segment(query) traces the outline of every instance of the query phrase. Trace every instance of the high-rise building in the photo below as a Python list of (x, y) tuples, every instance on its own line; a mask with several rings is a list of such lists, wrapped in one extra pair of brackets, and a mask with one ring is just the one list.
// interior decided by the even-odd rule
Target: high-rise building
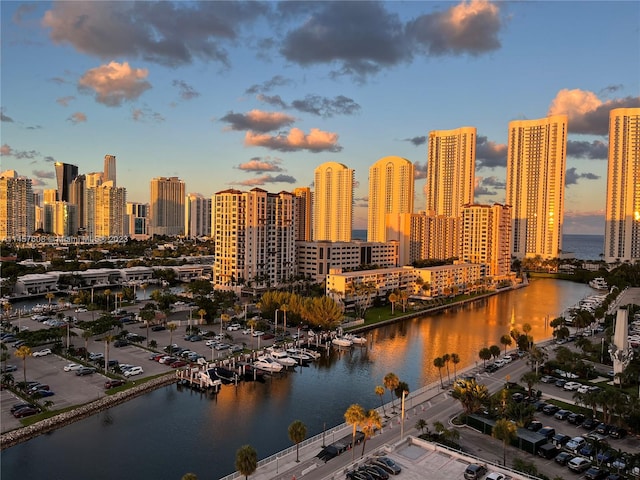
[(314, 175), (314, 185), (315, 189), (313, 201), (313, 239), (317, 241), (341, 241), (346, 242), (351, 241), (352, 234), (354, 170), (336, 162), (327, 162), (316, 168)]
[(157, 235), (176, 236), (184, 234), (185, 224), (185, 183), (177, 177), (158, 177), (151, 180), (150, 211), (150, 235)]
[(213, 197), (213, 216), (212, 235), (215, 241), (215, 261), (213, 269), (213, 284), (216, 289), (240, 291), (243, 285), (248, 288), (259, 289), (278, 286), (289, 280), (296, 272), (295, 239), (296, 230), (294, 204), (295, 198), (291, 193), (283, 192), (273, 194), (255, 187), (249, 193), (231, 189), (215, 193)]
[(540, 119), (511, 121), (509, 125), (506, 190), (506, 204), (512, 206), (512, 254), (518, 258), (539, 256), (546, 259), (559, 257), (562, 246), (562, 232), (564, 209), (564, 199), (568, 118), (565, 114)]
[(86, 176), (82, 174), (76, 177), (72, 182), (70, 188), (70, 200), (68, 202), (76, 206), (76, 214), (77, 218), (75, 223), (79, 232), (84, 232), (86, 227)]
[(610, 263), (618, 261), (629, 261), (633, 262), (640, 259), (640, 108), (619, 108), (610, 111), (609, 124), (609, 142), (606, 207), (604, 247), (604, 260)]
[(462, 241), (460, 253), (460, 258), (465, 262), (483, 265), (483, 277), (490, 276), (495, 280), (509, 278), (511, 263), (511, 207), (499, 204), (489, 205), (471, 204), (463, 207), (462, 216)]
[(43, 192), (44, 204), (50, 204), (56, 202), (58, 197), (58, 193), (56, 189), (44, 189)]
[(296, 203), (295, 207), (296, 213), (296, 226), (297, 230), (296, 235), (296, 240), (303, 241), (311, 241), (312, 237), (312, 195), (310, 187), (299, 187), (294, 189), (293, 194), (296, 199)]
[(87, 225), (86, 232), (89, 237), (94, 238), (116, 236), (125, 236), (126, 202), (126, 188), (113, 187), (112, 182), (108, 182), (103, 182), (100, 186), (87, 189)]
[(56, 200), (68, 202), (69, 200), (69, 192), (72, 180), (78, 175), (78, 167), (75, 165), (59, 162), (54, 163), (58, 189), (57, 187), (58, 195)]
[(68, 202), (57, 201), (50, 203), (45, 203), (43, 212), (44, 216), (43, 228), (46, 233), (59, 236), (68, 237), (77, 234), (77, 226), (76, 222), (77, 218), (77, 206)]
[(185, 200), (185, 228), (184, 233), (187, 238), (207, 237), (211, 236), (212, 200), (212, 198), (206, 198), (200, 194), (194, 193), (189, 193)]
[(115, 188), (117, 186), (116, 177), (116, 156), (112, 155), (105, 155), (104, 160), (104, 167), (103, 171), (104, 177), (104, 181), (112, 181)]
[[(409, 233), (397, 230), (403, 225), (397, 221), (399, 214), (413, 214), (414, 190), (414, 166), (409, 160), (395, 156), (387, 156), (379, 160), (370, 167), (369, 172), (368, 228), (367, 233), (368, 242), (385, 242), (389, 240), (398, 240), (400, 236)], [(389, 229), (390, 239), (387, 234)]]
[(476, 144), (476, 127), (462, 127), (454, 130), (438, 130), (429, 132), (427, 171), (427, 180), (425, 188), (426, 198), (426, 213), (431, 215), (460, 218), (463, 205), (472, 203), (474, 199)]
[(19, 176), (17, 172), (13, 170), (8, 170), (0, 174), (0, 240), (5, 240), (23, 236), (31, 235), (35, 229), (35, 212), (34, 197), (32, 189), (32, 180), (28, 178)]
[(148, 220), (149, 205), (135, 202), (127, 202), (126, 207), (126, 216), (127, 214), (125, 234), (135, 239), (144, 239), (148, 237)]

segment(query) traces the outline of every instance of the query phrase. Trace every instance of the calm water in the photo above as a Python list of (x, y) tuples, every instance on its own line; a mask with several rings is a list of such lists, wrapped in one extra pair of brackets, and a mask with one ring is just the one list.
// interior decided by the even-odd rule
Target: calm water
[(179, 479), (186, 472), (195, 472), (200, 479), (216, 479), (234, 471), (235, 452), (241, 445), (252, 444), (262, 459), (290, 446), (286, 428), (294, 420), (299, 419), (306, 423), (309, 437), (343, 421), (343, 412), (354, 402), (366, 408), (378, 407), (381, 401), (373, 392), (386, 373), (394, 372), (414, 390), (438, 379), (432, 359), (445, 353), (458, 353), (462, 361), (460, 366), (475, 364), (479, 348), (498, 343), (500, 336), (528, 322), (533, 326), (532, 334), (537, 341), (551, 336), (545, 317), (552, 318), (593, 291), (585, 285), (547, 279), (533, 280), (529, 287), (490, 298), (446, 313), (409, 320), (369, 332), (371, 343), (370, 348), (338, 353), (311, 366), (262, 383), (243, 383), (239, 387), (225, 386), (215, 398), (171, 385), (95, 416), (2, 452), (0, 474), (5, 479), (40, 478), (73, 480), (125, 478), (148, 479)]

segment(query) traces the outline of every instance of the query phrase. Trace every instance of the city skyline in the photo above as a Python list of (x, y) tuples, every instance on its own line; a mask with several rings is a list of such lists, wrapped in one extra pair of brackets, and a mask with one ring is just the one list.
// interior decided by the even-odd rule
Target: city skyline
[(414, 211), (423, 210), (428, 135), (431, 131), (476, 127), (475, 203), (504, 203), (508, 122), (568, 114), (568, 131), (564, 233), (604, 234), (609, 110), (621, 107), (638, 107), (640, 56), (637, 3), (629, 2), (553, 2), (501, 3), (475, 2), (349, 3), (142, 3), (136, 8), (121, 2), (2, 3), (2, 170), (12, 169), (34, 180), (34, 191), (56, 188), (54, 161), (78, 166), (81, 174), (102, 170), (105, 154), (118, 157), (118, 187), (126, 187), (128, 201), (148, 203), (151, 178), (177, 176), (185, 182), (186, 192), (209, 196), (229, 188), (249, 189), (256, 186), (271, 192), (313, 186), (313, 170), (331, 160), (354, 170), (354, 229), (367, 228), (368, 168), (384, 156), (408, 158), (416, 168)]

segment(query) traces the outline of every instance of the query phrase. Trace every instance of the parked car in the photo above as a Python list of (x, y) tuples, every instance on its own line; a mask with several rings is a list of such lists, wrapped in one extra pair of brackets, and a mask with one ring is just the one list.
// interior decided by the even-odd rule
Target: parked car
[(610, 449), (597, 453), (596, 458), (596, 462), (599, 464), (603, 464), (605, 465), (613, 461), (616, 457), (616, 451), (612, 450), (613, 449)]
[(396, 463), (395, 461), (388, 457), (379, 457), (373, 462), (379, 465), (389, 473), (396, 475), (400, 474), (402, 470), (401, 466)]
[(587, 442), (586, 442), (585, 438), (580, 436), (577, 436), (572, 438), (567, 442), (565, 446), (566, 450), (567, 450), (575, 454), (577, 454), (581, 448), (585, 446)]
[(581, 425), (582, 423), (585, 419), (585, 415), (578, 413), (571, 413), (567, 418), (568, 422), (577, 426)]
[(487, 472), (487, 468), (483, 465), (479, 464), (471, 464), (466, 467), (464, 474), (464, 478), (467, 480), (478, 480), (482, 478)]
[(528, 430), (536, 432), (540, 430), (543, 426), (542, 422), (536, 421), (534, 420), (529, 423), (527, 427)]
[(44, 356), (52, 354), (52, 353), (51, 349), (47, 348), (41, 350), (33, 352), (32, 355), (33, 357), (37, 357)]
[(547, 404), (542, 410), (543, 413), (547, 415), (554, 415), (556, 412), (560, 410), (560, 407), (556, 405), (552, 404)]
[(236, 331), (240, 330), (241, 326), (240, 324), (236, 323), (231, 323), (227, 328), (228, 331)]
[(32, 407), (25, 407), (20, 409), (13, 412), (13, 416), (16, 418), (21, 418), (37, 414), (40, 410), (38, 408)]
[(612, 428), (612, 426), (608, 424), (604, 423), (600, 423), (595, 427), (595, 432), (600, 434), (603, 435), (609, 435), (610, 432)]
[(563, 451), (565, 452), (560, 452), (554, 459), (555, 462), (563, 466), (566, 466), (569, 461), (574, 458), (574, 455), (569, 452)]
[(76, 375), (79, 376), (91, 375), (92, 374), (96, 372), (96, 369), (91, 367), (82, 367), (76, 371)]
[(581, 473), (590, 468), (591, 464), (590, 460), (583, 457), (575, 457), (568, 462), (567, 465), (569, 469), (575, 472)]
[(555, 418), (559, 420), (566, 420), (571, 413), (572, 413), (570, 410), (560, 409), (554, 415)]
[(117, 339), (113, 344), (114, 347), (117, 348), (123, 347), (129, 345), (129, 343), (127, 340), (123, 339)]
[(586, 470), (585, 475), (585, 479), (590, 480), (602, 480), (608, 475), (609, 471), (597, 466), (593, 466)]
[(546, 443), (538, 447), (537, 454), (541, 457), (547, 459), (551, 459), (555, 457), (559, 452), (559, 450), (557, 446), (551, 443)]
[(557, 380), (557, 378), (549, 375), (545, 375), (541, 377), (540, 380), (543, 383), (555, 383)]
[(127, 381), (120, 379), (112, 379), (105, 382), (104, 387), (105, 389), (109, 389), (124, 385)]
[(546, 426), (542, 428), (537, 432), (549, 440), (556, 434), (554, 427)]
[(30, 403), (16, 403), (18, 404), (14, 404), (11, 408), (10, 411), (12, 414), (19, 410), (23, 408), (29, 407), (34, 408), (39, 408), (35, 405)]
[(555, 445), (560, 449), (562, 449), (571, 439), (572, 438), (568, 435), (562, 434), (557, 434), (552, 437), (551, 442)]
[(39, 389), (30, 394), (35, 398), (43, 398), (51, 396), (55, 395), (54, 394), (54, 392), (50, 390), (46, 389)]
[(95, 361), (104, 359), (104, 354), (99, 352), (91, 352), (89, 355), (89, 360), (94, 361), (95, 363)]
[(74, 363), (70, 363), (63, 367), (63, 369), (65, 372), (76, 371), (83, 367), (82, 366), (81, 364)]
[(609, 435), (611, 438), (618, 439), (626, 437), (627, 433), (626, 429), (622, 428), (624, 427), (613, 426), (609, 431)]
[(591, 458), (595, 455), (596, 451), (596, 448), (595, 443), (587, 442), (579, 451), (578, 453), (579, 455), (587, 458)]
[(495, 472), (490, 472), (485, 478), (485, 480), (507, 480), (509, 477), (501, 473)]
[(591, 430), (595, 428), (599, 423), (596, 419), (590, 418), (586, 418), (581, 425), (581, 427), (587, 430)]
[(582, 384), (572, 381), (568, 381), (563, 385), (563, 389), (567, 391), (575, 391), (582, 387)]
[(128, 377), (141, 374), (144, 373), (142, 367), (136, 366), (134, 367), (133, 367), (124, 372), (124, 374), (127, 378)]

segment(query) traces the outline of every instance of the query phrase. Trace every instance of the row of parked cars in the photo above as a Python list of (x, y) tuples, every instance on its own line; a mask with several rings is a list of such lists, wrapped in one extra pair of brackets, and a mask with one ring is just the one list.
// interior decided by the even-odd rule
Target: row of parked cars
[(402, 470), (401, 466), (389, 457), (377, 457), (355, 469), (346, 473), (346, 478), (350, 480), (388, 480), (391, 475), (396, 475), (400, 474)]

